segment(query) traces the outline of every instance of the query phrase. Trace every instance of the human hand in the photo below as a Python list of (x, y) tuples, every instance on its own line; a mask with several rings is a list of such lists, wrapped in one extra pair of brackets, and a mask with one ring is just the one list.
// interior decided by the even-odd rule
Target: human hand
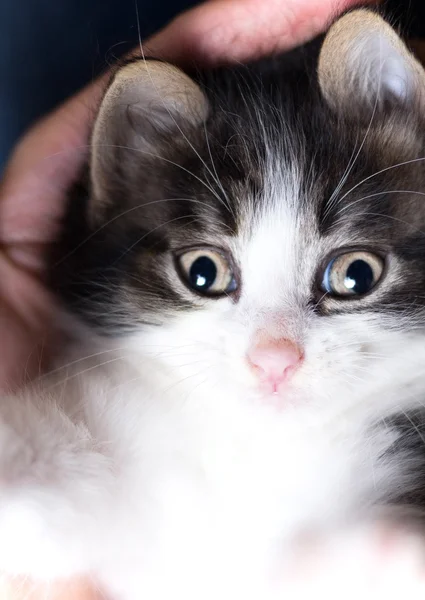
[[(0, 358), (0, 389), (18, 385), (26, 377), (32, 377), (41, 369), (41, 358), (48, 356), (49, 330), (54, 302), (43, 284), (45, 248), (55, 239), (65, 202), (66, 192), (86, 158), (90, 127), (106, 81), (104, 76), (86, 88), (33, 127), (18, 145), (6, 170), (0, 189), (0, 336), (2, 348)], [(271, 0), (211, 0), (180, 16), (144, 45), (145, 52), (179, 64), (194, 60), (208, 65), (236, 61), (244, 61), (291, 47), (312, 37), (323, 29), (332, 17), (358, 1), (353, 0)], [(70, 587), (48, 588), (48, 598), (63, 600)], [(20, 596), (22, 587), (14, 585), (13, 592), (0, 590), (0, 598), (15, 600), (29, 595)], [(85, 586), (72, 591), (74, 600), (89, 600), (91, 591)], [(46, 589), (33, 592), (33, 598), (46, 597)]]
[(81, 579), (77, 580), (60, 582), (54, 584), (36, 584), (27, 580), (7, 580), (1, 577), (0, 582), (0, 600), (101, 600), (105, 596), (98, 595), (94, 586), (87, 581)]

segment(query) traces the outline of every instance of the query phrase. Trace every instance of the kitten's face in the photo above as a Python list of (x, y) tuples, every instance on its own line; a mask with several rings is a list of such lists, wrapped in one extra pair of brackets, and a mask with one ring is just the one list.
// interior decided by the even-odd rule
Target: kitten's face
[[(236, 218), (229, 213), (221, 222), (213, 212), (199, 208), (202, 215), (194, 216), (188, 203), (189, 220), (182, 205), (176, 218), (170, 213), (158, 220), (158, 233), (166, 220), (183, 217), (184, 225), (164, 235), (167, 251), (152, 258), (150, 285), (155, 285), (159, 305), (161, 295), (176, 295), (172, 309), (161, 309), (151, 317), (162, 321), (161, 327), (142, 331), (136, 342), (158, 349), (175, 348), (164, 357), (193, 379), (194, 385), (206, 379), (212, 387), (225, 383), (244, 394), (283, 404), (297, 404), (313, 399), (322, 406), (332, 398), (373, 401), (372, 394), (397, 385), (397, 395), (379, 400), (379, 411), (386, 400), (400, 402), (399, 387), (418, 376), (425, 353), (424, 343), (425, 263), (422, 259), (425, 219), (423, 197), (413, 192), (425, 189), (421, 162), (406, 165), (402, 178), (398, 167), (375, 176), (379, 171), (423, 155), (423, 151), (414, 154), (404, 149), (392, 155), (375, 154), (383, 131), (370, 129), (368, 139), (347, 131), (341, 145), (341, 131), (329, 131), (330, 154), (315, 154), (315, 146), (306, 140), (310, 134), (314, 140), (321, 133), (306, 126), (306, 131), (291, 134), (297, 139), (306, 136), (289, 161), (275, 139), (270, 145), (273, 149), (262, 167), (248, 164), (241, 182), (226, 181), (226, 199), (218, 186), (214, 186), (223, 202), (228, 202)], [(217, 139), (212, 149), (218, 178), (225, 182), (227, 166), (218, 158), (222, 145)], [(330, 199), (352, 157), (365, 142), (340, 193)], [(223, 211), (218, 199), (202, 190), (201, 183), (193, 197), (207, 201), (222, 215)], [(278, 349), (284, 341), (300, 355), (296, 362)], [(147, 300), (129, 281), (138, 312)], [(331, 179), (326, 163), (338, 157), (339, 168)], [(197, 171), (204, 181), (214, 184), (205, 167)], [(258, 347), (265, 348), (266, 360), (256, 359)], [(240, 148), (227, 149), (227, 160), (232, 160)], [(136, 259), (135, 271), (144, 260), (143, 251)], [(281, 377), (290, 366), (296, 367), (289, 376)], [(258, 181), (250, 181), (250, 167)]]
[[(181, 75), (184, 92), (167, 107), (163, 99), (152, 109), (152, 95), (161, 96), (161, 65), (147, 63), (154, 72), (148, 104), (134, 109), (132, 96), (125, 101), (130, 133), (100, 125), (94, 137), (101, 145), (112, 136), (113, 151), (93, 161), (94, 216), (96, 233), (72, 256), (84, 285), (75, 297), (79, 308), (105, 326), (129, 326), (134, 346), (177, 368), (183, 379), (214, 389), (228, 388), (241, 398), (260, 399), (283, 406), (317, 405), (322, 410), (340, 400), (344, 412), (361, 403), (366, 417), (400, 404), (400, 389), (409, 402), (424, 385), (420, 367), (425, 359), (425, 161), (425, 138), (415, 90), (395, 90), (394, 84), (404, 67), (406, 88), (414, 60), (397, 48), (397, 73), (382, 72), (373, 91), (352, 90), (353, 106), (340, 94), (338, 106), (338, 86), (357, 85), (353, 65), (329, 67), (329, 45), (333, 48), (330, 34), (322, 52), (318, 86), (314, 70), (317, 59), (313, 47), (308, 58), (296, 55), (272, 66), (220, 72), (204, 84), (208, 101), (197, 86)], [(382, 39), (390, 35), (383, 24)], [(369, 77), (377, 75), (371, 63)], [(352, 21), (347, 30), (356, 34)], [(111, 124), (115, 116), (105, 113)]]

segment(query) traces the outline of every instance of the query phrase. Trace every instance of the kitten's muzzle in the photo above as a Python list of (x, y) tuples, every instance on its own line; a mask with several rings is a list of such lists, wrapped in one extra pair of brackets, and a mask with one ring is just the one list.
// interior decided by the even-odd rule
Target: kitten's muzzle
[(301, 366), (303, 359), (303, 354), (300, 348), (293, 341), (286, 339), (273, 339), (258, 333), (247, 355), (247, 360), (250, 367), (259, 380), (261, 386), (266, 388), (269, 393), (278, 393), (280, 387), (291, 379), (296, 370)]

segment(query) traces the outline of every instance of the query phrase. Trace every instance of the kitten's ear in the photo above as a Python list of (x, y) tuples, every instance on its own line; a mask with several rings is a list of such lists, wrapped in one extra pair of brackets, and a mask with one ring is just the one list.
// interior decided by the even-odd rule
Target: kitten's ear
[(177, 136), (182, 135), (204, 122), (208, 113), (208, 101), (199, 86), (179, 69), (167, 63), (155, 60), (137, 60), (118, 70), (102, 101), (94, 127), (92, 139), (91, 174), (92, 191), (94, 203), (104, 203), (114, 188), (114, 181), (120, 175), (125, 177), (125, 168), (129, 171), (146, 167), (144, 160), (155, 156)]
[(318, 73), (320, 87), (327, 102), (337, 111), (343, 111), (357, 118), (362, 116), (369, 119), (375, 106), (379, 109), (389, 106), (404, 105), (408, 108), (425, 111), (425, 74), (422, 67), (389, 24), (373, 11), (366, 9), (359, 9), (346, 14), (333, 24), (326, 35), (319, 58)]

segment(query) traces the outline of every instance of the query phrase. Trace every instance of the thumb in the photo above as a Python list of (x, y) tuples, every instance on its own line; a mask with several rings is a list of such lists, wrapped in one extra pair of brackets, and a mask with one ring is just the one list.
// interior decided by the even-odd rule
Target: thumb
[[(359, 0), (213, 0), (180, 15), (146, 45), (149, 54), (180, 63), (190, 62), (194, 60), (210, 65), (255, 59), (274, 52), (282, 51), (304, 42), (323, 31), (334, 17), (353, 6), (359, 4)], [(363, 4), (377, 4), (380, 0), (365, 0)]]
[[(92, 84), (70, 99), (54, 112), (41, 120), (26, 134), (16, 148), (6, 169), (0, 188), (0, 246), (7, 247), (12, 246), (18, 255), (24, 257), (19, 248), (24, 247), (36, 249), (39, 244), (44, 244), (55, 238), (63, 207), (63, 200), (70, 185), (76, 176), (87, 155), (87, 146), (91, 121), (103, 91), (105, 77)], [(28, 252), (28, 259), (34, 256), (34, 252)]]

